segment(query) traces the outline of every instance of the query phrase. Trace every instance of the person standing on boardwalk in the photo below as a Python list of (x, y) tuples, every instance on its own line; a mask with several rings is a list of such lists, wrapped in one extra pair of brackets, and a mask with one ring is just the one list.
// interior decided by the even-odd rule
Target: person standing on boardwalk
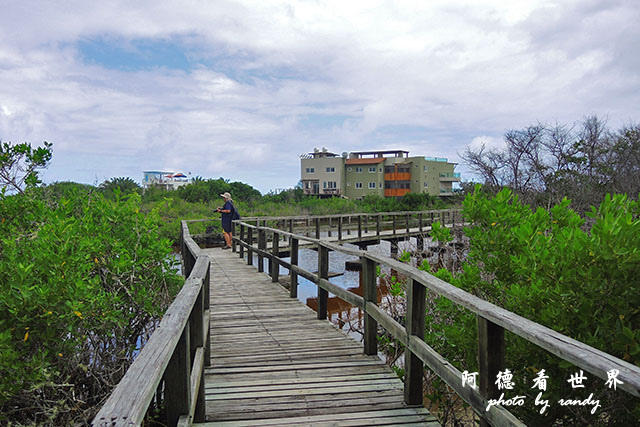
[(216, 211), (217, 212), (222, 214), (222, 222), (223, 234), (225, 241), (226, 245), (221, 249), (227, 249), (231, 248), (232, 240), (232, 221), (235, 210), (230, 193), (226, 192), (220, 195), (225, 201), (223, 207), (218, 207)]

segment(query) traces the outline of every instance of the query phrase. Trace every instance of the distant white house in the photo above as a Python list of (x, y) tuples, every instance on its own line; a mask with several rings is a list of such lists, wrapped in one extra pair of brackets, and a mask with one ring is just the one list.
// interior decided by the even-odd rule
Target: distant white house
[(180, 172), (152, 171), (143, 171), (144, 178), (142, 182), (143, 190), (151, 186), (160, 186), (168, 190), (174, 190), (189, 183), (189, 178), (184, 174)]

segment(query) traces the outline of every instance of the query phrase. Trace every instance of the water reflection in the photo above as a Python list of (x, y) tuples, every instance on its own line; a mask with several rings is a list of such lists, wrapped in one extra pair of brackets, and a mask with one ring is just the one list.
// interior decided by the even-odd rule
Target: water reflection
[[(357, 257), (334, 251), (329, 253), (329, 281), (359, 296), (363, 296), (363, 288), (360, 271), (345, 270), (346, 262), (359, 260)], [(363, 311), (330, 293), (329, 295), (327, 309), (328, 318), (341, 328), (350, 323), (353, 329), (362, 327)], [(317, 287), (313, 282), (298, 276), (298, 299), (317, 312), (318, 301), (317, 296)], [(310, 272), (318, 272), (318, 255), (316, 251), (309, 249), (300, 249), (298, 266)], [(391, 245), (389, 241), (381, 241), (380, 244), (368, 246), (366, 250), (390, 257)], [(416, 250), (416, 238), (411, 240), (398, 242), (399, 252), (406, 250)], [(378, 281), (378, 303), (389, 294), (389, 287), (387, 283)], [(289, 271), (281, 266), (280, 275), (288, 275)], [(357, 248), (357, 246), (345, 243), (345, 247)], [(383, 266), (381, 271), (388, 274), (389, 270)], [(268, 271), (268, 266), (265, 259), (265, 271)], [(284, 258), (289, 262), (289, 258)]]

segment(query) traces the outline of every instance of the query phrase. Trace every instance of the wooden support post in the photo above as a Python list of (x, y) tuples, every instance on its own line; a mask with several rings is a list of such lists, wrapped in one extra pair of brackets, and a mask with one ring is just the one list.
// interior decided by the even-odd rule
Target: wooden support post
[[(298, 266), (298, 252), (299, 240), (295, 238), (291, 238), (290, 251), (290, 257), (291, 265)], [(297, 298), (298, 276), (296, 272), (295, 273), (292, 268), (290, 271), (290, 298)]]
[(342, 241), (342, 230), (343, 218), (341, 215), (338, 219), (338, 240), (340, 244)]
[[(426, 288), (420, 283), (410, 278), (407, 283), (407, 299), (406, 330), (408, 336), (416, 336), (424, 340), (426, 304)], [(405, 348), (405, 371), (404, 394), (404, 400), (407, 405), (423, 405), (423, 362), (409, 350)]]
[(364, 339), (364, 354), (369, 355), (377, 355), (377, 321), (367, 313), (366, 306), (372, 304), (377, 305), (378, 299), (377, 285), (376, 264), (375, 262), (365, 257), (361, 257), (362, 270), (363, 296), (365, 300)]
[[(327, 248), (321, 245), (318, 245), (318, 276), (324, 279), (328, 279), (329, 263), (329, 252)], [(328, 291), (318, 286), (318, 303), (317, 318), (322, 320), (327, 318)]]
[(352, 216), (348, 216), (349, 222), (348, 220), (349, 224), (347, 228), (347, 235), (351, 235), (351, 230)]
[[(293, 227), (294, 221), (292, 218), (289, 222), (289, 233), (293, 234)], [(291, 246), (292, 241), (292, 237), (290, 236), (288, 237), (289, 241), (289, 246)]]
[(315, 237), (316, 239), (320, 239), (320, 218), (316, 218), (315, 221)]
[(418, 216), (418, 222), (419, 232), (422, 233), (423, 229), (423, 220), (422, 213), (419, 213)]
[[(272, 274), (272, 261), (271, 263), (272, 258), (268, 255), (266, 257), (267, 261), (268, 275), (271, 276)], [(266, 230), (265, 231), (265, 251), (267, 250), (268, 236), (268, 234)], [(275, 235), (272, 235), (272, 238), (275, 239)], [(272, 247), (273, 249), (273, 244)]]
[(249, 246), (247, 250), (247, 263), (248, 265), (252, 265), (253, 257), (253, 251), (251, 248), (253, 245), (253, 228), (249, 226), (247, 232), (248, 232), (247, 241), (247, 242)]
[(358, 215), (358, 238), (361, 239), (362, 237), (362, 215)]
[(378, 240), (380, 240), (381, 228), (381, 215), (379, 212), (376, 216), (376, 236)]
[(332, 219), (330, 216), (328, 219), (328, 230), (327, 235), (328, 237), (332, 237), (332, 233), (331, 229), (332, 225)]
[(397, 259), (398, 255), (398, 239), (390, 239), (390, 254), (392, 258)]
[[(204, 366), (210, 366), (211, 362), (210, 326), (210, 317), (205, 320), (204, 326), (206, 333), (206, 340), (204, 344)], [(210, 263), (209, 261), (207, 271), (205, 275), (203, 286), (205, 290), (204, 293), (204, 309), (205, 311), (210, 309), (210, 285), (211, 281), (210, 272)]]
[(369, 215), (368, 214), (364, 216), (364, 232), (365, 234), (368, 233), (369, 217)]
[(245, 240), (244, 241), (245, 235), (245, 226), (241, 224), (240, 227), (240, 237), (239, 235), (240, 240), (239, 255), (240, 259), (244, 257), (244, 247), (242, 244)]
[[(205, 325), (203, 316), (204, 314), (204, 286), (202, 286), (192, 311), (189, 322), (190, 322), (190, 360), (194, 362), (196, 351), (199, 347), (203, 349), (205, 344), (203, 335), (205, 326), (208, 327), (209, 325)], [(196, 396), (195, 395), (196, 403), (194, 418), (194, 422), (204, 422), (206, 413), (204, 379), (204, 364), (202, 364), (200, 370), (197, 374), (201, 379)]]
[(274, 232), (273, 244), (272, 248), (271, 269), (271, 274), (272, 282), (276, 283), (279, 279), (279, 265), (278, 261), (279, 253), (279, 237), (278, 233)]
[[(233, 253), (237, 252), (236, 251), (237, 244), (236, 240), (232, 238), (232, 243), (231, 248)], [(235, 222), (232, 222), (231, 227), (231, 234), (232, 236), (236, 235), (236, 226)]]
[(261, 252), (258, 252), (258, 271), (260, 272), (264, 272), (264, 259), (263, 252), (261, 251), (265, 251), (266, 247), (266, 231), (263, 229), (259, 229), (258, 232), (258, 248)]
[(406, 214), (406, 228), (407, 240), (409, 239), (410, 227), (410, 214)]
[(391, 213), (392, 217), (393, 235), (395, 236), (397, 231), (396, 230), (396, 214), (392, 214)]
[[(504, 330), (503, 328), (480, 316), (477, 316), (478, 334), (478, 354), (479, 368), (480, 394), (486, 399), (494, 399), (499, 397), (500, 393), (495, 382), (499, 372), (504, 370), (505, 360), (505, 353)], [(482, 426), (490, 426), (482, 417), (479, 424)]]
[(422, 236), (417, 236), (416, 238), (417, 250), (421, 252), (424, 251), (424, 237)]
[(191, 402), (190, 379), (191, 364), (190, 357), (189, 326), (188, 322), (183, 331), (165, 372), (165, 401), (168, 425), (172, 427), (176, 425), (181, 415), (189, 415)]

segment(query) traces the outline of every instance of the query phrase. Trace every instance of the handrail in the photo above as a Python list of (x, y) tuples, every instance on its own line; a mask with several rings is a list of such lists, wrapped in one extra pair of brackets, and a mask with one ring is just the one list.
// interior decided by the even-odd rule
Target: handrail
[(183, 274), (187, 277), (185, 283), (146, 344), (92, 422), (92, 426), (122, 426), (141, 425), (154, 397), (164, 402), (168, 425), (190, 425), (192, 421), (200, 422), (205, 420), (205, 401), (204, 366), (210, 365), (209, 306), (210, 261), (190, 236), (187, 223), (182, 221), (182, 240)]
[[(437, 210), (401, 211), (381, 212), (369, 213), (365, 212), (355, 213), (335, 214), (327, 215), (306, 215), (284, 216), (263, 216), (243, 217), (241, 221), (268, 220), (266, 221), (279, 220), (299, 220), (314, 219), (318, 218), (322, 219), (327, 218), (339, 218), (365, 216), (392, 215), (398, 216), (403, 215), (403, 216), (408, 215), (437, 213), (454, 211), (459, 212), (459, 209), (439, 209)], [(199, 220), (189, 220), (192, 221), (201, 221)]]
[[(318, 318), (326, 318), (326, 300), (328, 291), (365, 312), (365, 354), (377, 354), (377, 343), (375, 333), (378, 323), (406, 346), (405, 361), (406, 370), (405, 391), (406, 404), (422, 404), (422, 363), (426, 365), (441, 378), (472, 407), (482, 420), (493, 425), (523, 425), (518, 419), (500, 405), (492, 406), (492, 410), (486, 411), (489, 399), (499, 397), (498, 388), (487, 378), (494, 378), (499, 370), (504, 370), (504, 329), (509, 331), (604, 380), (608, 379), (607, 370), (618, 369), (619, 388), (635, 396), (640, 396), (640, 368), (479, 298), (432, 275), (391, 258), (366, 251), (349, 248), (323, 240), (263, 226), (248, 224), (242, 220), (237, 223), (241, 228), (240, 237), (234, 236), (240, 247), (240, 257), (247, 250), (248, 254), (247, 263), (252, 265), (252, 252), (270, 259), (271, 273), (273, 282), (278, 281), (279, 265), (289, 269), (291, 278), (290, 295), (294, 298), (297, 294), (297, 279), (299, 275), (318, 285)], [(478, 321), (480, 391), (463, 386), (461, 373), (424, 341), (424, 325), (426, 289), (455, 303), (476, 314)], [(403, 326), (377, 307), (375, 270), (378, 264), (386, 265), (409, 279), (407, 286), (407, 327)], [(330, 282), (322, 266), (328, 263), (328, 251), (338, 251), (346, 254), (360, 257), (363, 265), (364, 297), (355, 295)], [(318, 275), (297, 267), (299, 241), (314, 244), (318, 250)], [(282, 235), (291, 240), (291, 263), (279, 258), (277, 242)], [(272, 233), (274, 245), (270, 253), (266, 248), (266, 233)], [(258, 233), (258, 246), (253, 246), (253, 231)]]

